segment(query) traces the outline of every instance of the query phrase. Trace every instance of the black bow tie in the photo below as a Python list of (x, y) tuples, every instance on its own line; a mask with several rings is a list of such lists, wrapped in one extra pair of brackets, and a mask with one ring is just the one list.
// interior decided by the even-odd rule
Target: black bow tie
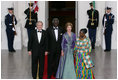
[(43, 32), (41, 31), (36, 31), (41, 33)]
[(54, 27), (54, 30), (58, 30), (58, 27)]

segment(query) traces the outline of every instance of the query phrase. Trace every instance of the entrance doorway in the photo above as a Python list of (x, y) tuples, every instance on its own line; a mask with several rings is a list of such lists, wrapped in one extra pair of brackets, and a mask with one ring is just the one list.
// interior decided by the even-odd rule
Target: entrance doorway
[(71, 22), (73, 25), (73, 30), (71, 31), (75, 32), (75, 1), (50, 1), (48, 2), (49, 12), (49, 21), (48, 26), (52, 26), (52, 19), (56, 17), (57, 18), (59, 19), (59, 26), (62, 27), (66, 32), (65, 25), (67, 22)]

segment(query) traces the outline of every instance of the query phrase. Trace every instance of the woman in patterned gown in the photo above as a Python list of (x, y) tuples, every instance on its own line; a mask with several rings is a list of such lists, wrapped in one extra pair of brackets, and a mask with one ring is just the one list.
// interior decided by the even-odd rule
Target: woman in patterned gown
[(91, 43), (88, 37), (87, 38), (85, 34), (87, 33), (87, 29), (81, 29), (79, 35), (80, 36), (76, 39), (75, 48), (74, 46), (74, 51), (76, 58), (76, 68), (75, 66), (76, 70), (76, 75), (78, 79), (93, 79), (94, 77), (94, 75), (91, 68), (89, 68), (89, 69), (85, 67), (84, 61), (83, 57), (84, 59), (84, 56), (88, 55), (91, 51)]
[(59, 64), (56, 76), (56, 78), (63, 79), (76, 79), (75, 67), (74, 66), (74, 59), (73, 54), (74, 56), (73, 52), (74, 54), (74, 48), (76, 39), (76, 35), (72, 32), (71, 31), (73, 26), (72, 23), (68, 23), (67, 22), (66, 27), (67, 32), (63, 34), (62, 42), (61, 47), (62, 45), (62, 50)]

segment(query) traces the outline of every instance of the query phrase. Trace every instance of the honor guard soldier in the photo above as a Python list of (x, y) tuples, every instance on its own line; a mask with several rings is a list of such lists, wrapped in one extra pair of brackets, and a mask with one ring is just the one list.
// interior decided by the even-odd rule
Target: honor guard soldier
[(111, 40), (112, 32), (113, 30), (112, 25), (114, 22), (114, 16), (111, 12), (111, 8), (109, 7), (107, 7), (106, 10), (106, 12), (103, 17), (102, 23), (104, 27), (105, 43), (106, 47), (107, 48), (103, 51), (107, 52), (105, 51), (110, 51), (111, 49)]
[(33, 7), (33, 3), (29, 3), (29, 8), (28, 8), (23, 12), (27, 15), (26, 20), (27, 18), (25, 26), (26, 30), (27, 28), (28, 38), (29, 38), (32, 30), (35, 30), (37, 19), (37, 13), (35, 13)]
[(13, 48), (14, 36), (15, 34), (16, 36), (15, 24), (16, 26), (17, 22), (15, 15), (13, 14), (13, 10), (15, 9), (12, 8), (8, 8), (8, 12), (9, 12), (5, 17), (6, 33), (7, 35), (8, 44), (8, 48), (9, 52), (15, 52), (15, 49)]
[(95, 49), (96, 37), (96, 31), (98, 26), (99, 18), (99, 12), (93, 8), (93, 3), (91, 2), (90, 4), (89, 2), (91, 9), (87, 11), (88, 16), (89, 18), (87, 26), (89, 33), (89, 37), (91, 41), (92, 49)]

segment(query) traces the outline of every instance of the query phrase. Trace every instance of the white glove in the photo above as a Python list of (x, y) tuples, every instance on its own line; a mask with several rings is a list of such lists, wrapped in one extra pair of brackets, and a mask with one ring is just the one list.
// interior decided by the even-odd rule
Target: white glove
[(104, 20), (107, 21), (107, 19)]
[(13, 26), (12, 30), (15, 31), (14, 27)]
[(15, 20), (14, 23), (15, 25)]
[(11, 25), (13, 24), (8, 24)]

